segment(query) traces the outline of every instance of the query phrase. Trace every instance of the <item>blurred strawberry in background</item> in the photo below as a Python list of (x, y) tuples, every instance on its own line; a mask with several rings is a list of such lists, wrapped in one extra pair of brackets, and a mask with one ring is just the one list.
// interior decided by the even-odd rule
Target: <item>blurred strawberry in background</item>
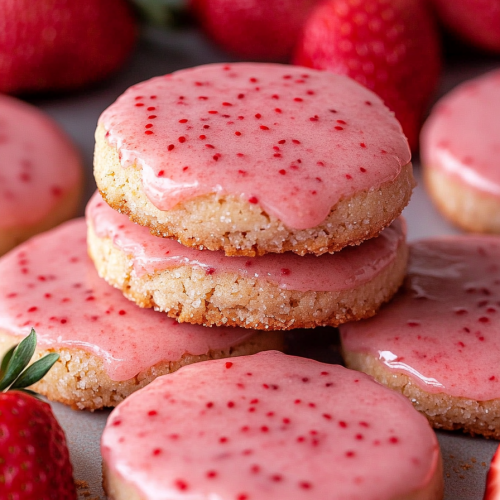
[(128, 4), (125, 0), (0, 0), (0, 92), (16, 94), (46, 91), (56, 91), (76, 89), (105, 78), (119, 68), (129, 55), (136, 39), (136, 23)]
[(500, 0), (432, 0), (432, 3), (440, 20), (445, 26), (459, 37), (477, 47), (491, 51), (500, 52)]
[(318, 0), (190, 0), (190, 6), (203, 31), (226, 51), (237, 57), (265, 61), (287, 61), (290, 57), (300, 31), (312, 8)]
[(395, 113), (400, 122), (413, 150), (417, 149), (419, 128), (438, 82), (441, 64), (439, 39), (432, 14), (427, 10), (424, 0), (326, 0), (317, 6), (309, 17), (295, 52), (293, 63), (348, 75), (378, 94)]

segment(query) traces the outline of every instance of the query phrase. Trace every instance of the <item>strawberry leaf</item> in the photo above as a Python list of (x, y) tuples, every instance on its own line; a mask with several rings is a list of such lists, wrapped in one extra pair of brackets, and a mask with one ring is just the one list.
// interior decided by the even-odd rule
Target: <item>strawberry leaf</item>
[(4, 375), (0, 381), (0, 392), (8, 388), (19, 376), (28, 364), (34, 354), (36, 345), (36, 334), (33, 328), (29, 335), (18, 344), (12, 353), (5, 369)]
[(60, 357), (58, 353), (50, 353), (48, 354), (31, 365), (24, 371), (10, 387), (12, 389), (23, 389), (32, 385), (37, 382), (46, 375), (46, 374)]
[(2, 378), (6, 370), (7, 366), (9, 363), (14, 351), (16, 348), (18, 344), (12, 346), (3, 357), (0, 367), (0, 379)]

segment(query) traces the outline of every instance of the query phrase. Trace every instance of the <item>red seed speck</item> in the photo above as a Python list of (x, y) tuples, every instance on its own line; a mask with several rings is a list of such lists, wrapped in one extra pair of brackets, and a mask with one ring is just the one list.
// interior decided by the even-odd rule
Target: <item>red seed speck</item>
[(359, 170), (363, 173), (367, 172), (365, 171), (367, 170), (363, 167), (359, 167), (361, 168)]
[(272, 97), (274, 99), (279, 99), (279, 95), (277, 94), (273, 94)]
[(151, 410), (148, 412), (148, 416), (153, 416), (157, 415), (157, 411), (155, 410)]
[(278, 144), (285, 144), (286, 142), (286, 140), (282, 140), (278, 141)]
[(213, 402), (207, 402), (206, 405), (207, 408), (212, 408), (214, 406)]
[(146, 109), (149, 111), (155, 111), (156, 109), (156, 107), (151, 106)]
[(237, 500), (248, 500), (249, 496), (243, 493), (242, 493), (238, 495)]
[(393, 436), (389, 439), (389, 442), (393, 444), (397, 444), (399, 441), (399, 439), (397, 437)]
[(299, 484), (300, 488), (305, 489), (311, 489), (312, 486), (311, 483), (304, 481), (300, 481)]
[(283, 481), (281, 480), (283, 479), (281, 475), (277, 474), (276, 474), (272, 476), (271, 477), (272, 481), (277, 482)]
[(241, 99), (245, 97), (246, 96), (242, 93), (238, 94), (238, 99)]
[(144, 106), (144, 103), (136, 103), (135, 105), (136, 107), (140, 107)]
[(250, 82), (255, 83), (258, 81), (257, 78), (253, 77), (252, 76), (249, 80)]
[(364, 143), (360, 143), (360, 147), (362, 148), (366, 148), (366, 144)]
[(314, 115), (313, 117), (310, 117), (310, 121), (314, 121), (314, 122), (319, 120), (319, 119), (318, 115)]
[(212, 470), (206, 473), (207, 478), (212, 479), (216, 477), (217, 476), (217, 472)]
[(183, 136), (180, 136), (178, 139), (178, 140), (180, 143), (184, 143), (186, 140), (187, 139)]
[(233, 106), (231, 103), (227, 102), (223, 102), (222, 105), (225, 106)]
[(298, 140), (294, 139), (292, 139), (292, 142), (295, 144), (300, 144), (302, 143)]
[(258, 202), (258, 198), (254, 196), (253, 196), (248, 199), (249, 204), (250, 203), (253, 204), (257, 204)]
[(234, 402), (230, 401), (227, 403), (227, 407), (229, 408), (233, 408), (235, 406)]
[(347, 174), (345, 175), (346, 179), (351, 180), (352, 178), (353, 177), (349, 174)]
[(155, 449), (154, 449), (152, 453), (154, 455), (152, 456), (156, 456), (160, 455), (162, 450), (158, 448), (157, 448)]
[(480, 322), (483, 323), (487, 323), (491, 320), (487, 317), (481, 317), (477, 320)]
[(293, 99), (295, 100), (293, 101), (298, 102), (303, 102), (303, 99), (299, 97), (297, 97)]
[(155, 133), (151, 130), (146, 130), (145, 133), (147, 135), (151, 135)]
[(370, 106), (373, 104), (369, 101), (365, 101), (365, 104), (369, 106)]
[(233, 362), (228, 361), (228, 362), (225, 363), (226, 370), (227, 369), (228, 369), (232, 367), (233, 366)]
[(226, 437), (221, 437), (219, 440), (220, 443), (226, 443), (228, 440), (228, 438)]
[(35, 306), (33, 306), (29, 308), (27, 312), (34, 312), (38, 310), (39, 309)]
[(256, 113), (258, 114), (255, 114), (255, 118), (258, 119), (260, 119), (262, 115), (260, 113)]
[(214, 155), (213, 156), (214, 161), (218, 161), (221, 155), (218, 153)]
[(261, 432), (265, 433), (269, 432), (269, 428), (266, 426), (261, 426)]
[(332, 418), (333, 417), (329, 414), (325, 414), (321, 415), (327, 420), (331, 420)]
[(184, 481), (180, 479), (176, 479), (178, 480), (175, 480), (174, 484), (176, 488), (182, 491), (184, 491), (188, 489), (188, 484)]
[(279, 108), (275, 108), (274, 112), (275, 111), (277, 113), (282, 113), (282, 110)]
[(282, 169), (280, 171), (279, 169), (279, 174), (284, 175), (286, 175), (286, 170)]
[(290, 269), (286, 268), (281, 268), (280, 273), (283, 276), (287, 276), (291, 274), (291, 273)]
[(235, 135), (237, 136), (241, 136), (242, 135), (241, 132), (237, 131), (235, 131)]
[(205, 270), (207, 271), (205, 271), (207, 275), (211, 275), (215, 273), (215, 269), (211, 267), (210, 267)]
[(355, 456), (355, 452), (351, 450), (350, 450), (345, 453), (345, 455), (346, 457), (351, 458)]
[(260, 128), (262, 130), (269, 130), (269, 127), (265, 126), (266, 125), (261, 125)]
[(334, 126), (335, 130), (341, 131), (339, 130), (344, 130), (344, 128), (340, 126), (335, 126), (335, 128)]
[(338, 424), (341, 428), (345, 428), (347, 427), (347, 423), (344, 421), (339, 421)]
[(150, 123), (144, 126), (146, 127), (144, 128), (148, 129), (153, 127), (153, 124)]
[(180, 118), (179, 123), (186, 123), (189, 121), (186, 119), (181, 119)]
[(213, 145), (209, 144), (205, 144), (205, 147), (212, 149), (216, 149), (215, 148)]
[(163, 177), (165, 172), (163, 171), (165, 170), (160, 170), (157, 175), (159, 177)]
[(157, 118), (157, 115), (150, 115), (149, 114), (148, 119), (153, 119)]
[(171, 151), (176, 147), (172, 144), (170, 144), (167, 149), (169, 150), (167, 151)]

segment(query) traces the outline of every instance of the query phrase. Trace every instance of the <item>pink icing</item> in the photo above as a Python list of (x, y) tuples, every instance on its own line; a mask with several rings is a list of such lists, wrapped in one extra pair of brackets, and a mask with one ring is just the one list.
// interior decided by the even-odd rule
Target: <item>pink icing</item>
[(498, 354), (500, 347), (500, 238), (468, 236), (422, 241), (412, 245), (407, 279), (403, 291), (373, 319), (342, 325), (341, 335), (344, 348), (348, 351), (368, 353), (376, 357), (390, 370), (408, 375), (412, 381), (428, 392), (441, 393), (482, 401), (500, 398), (500, 381), (498, 365)]
[(221, 349), (236, 345), (251, 337), (255, 333), (250, 330), (234, 328), (207, 328), (186, 324), (179, 324), (162, 313), (137, 307), (99, 277), (86, 252), (85, 220), (80, 219), (65, 224), (56, 229), (34, 238), (0, 259), (0, 323), (2, 330), (12, 335), (25, 336), (33, 326), (37, 331), (39, 347), (81, 348), (102, 358), (106, 372), (112, 380), (119, 381), (129, 379), (160, 361), (177, 360), (186, 353), (197, 355), (205, 353), (212, 349)]
[(302, 257), (289, 252), (284, 254), (269, 254), (259, 257), (226, 257), (222, 251), (202, 251), (184, 246), (173, 240), (152, 236), (147, 228), (134, 224), (124, 215), (110, 208), (97, 192), (87, 206), (87, 218), (98, 236), (111, 238), (114, 245), (131, 257), (136, 275), (152, 274), (156, 271), (183, 265), (197, 266), (203, 268), (210, 275), (227, 272), (237, 273), (248, 278), (258, 277), (278, 284), (281, 288), (302, 291), (339, 291), (359, 286), (371, 280), (394, 262), (399, 247), (405, 243), (406, 225), (402, 218), (397, 220), (377, 237), (369, 240), (357, 247), (349, 247), (336, 254), (326, 254), (320, 257), (309, 255)]
[(81, 162), (79, 154), (73, 145), (53, 121), (34, 107), (7, 96), (0, 95), (0, 227), (9, 228), (14, 226), (35, 224), (53, 210), (59, 199), (76, 186), (81, 179)]
[(401, 498), (426, 486), (436, 470), (439, 452), (436, 437), (423, 417), (416, 412), (405, 398), (381, 386), (365, 375), (341, 367), (272, 352), (237, 358), (228, 363), (224, 360), (201, 363), (185, 368), (167, 377), (160, 377), (146, 388), (134, 394), (111, 413), (101, 443), (103, 459), (113, 472), (137, 489), (145, 500), (215, 499), (220, 500), (384, 499)]
[(422, 155), (424, 164), (448, 173), (477, 190), (495, 195), (500, 197), (500, 168), (498, 168), (498, 158), (500, 154), (500, 137), (498, 133), (500, 126), (500, 71), (495, 71), (461, 85), (440, 100), (427, 122), (422, 133)]
[(369, 190), (395, 178), (410, 159), (408, 144), (397, 121), (375, 94), (344, 76), (299, 67), (271, 64), (240, 63), (236, 64), (214, 64), (181, 71), (141, 83), (131, 88), (103, 113), (100, 119), (110, 143), (119, 150), (122, 165), (126, 167), (135, 162), (141, 167), (144, 190), (151, 202), (161, 210), (169, 210), (179, 203), (207, 193), (233, 194), (260, 206), (292, 228), (303, 229), (319, 225), (339, 200), (361, 190)]

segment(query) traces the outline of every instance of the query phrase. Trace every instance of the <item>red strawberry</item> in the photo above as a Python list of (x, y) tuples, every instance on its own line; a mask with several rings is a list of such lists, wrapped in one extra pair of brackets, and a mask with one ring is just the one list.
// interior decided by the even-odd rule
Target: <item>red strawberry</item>
[(438, 35), (431, 16), (422, 0), (327, 0), (316, 7), (307, 21), (294, 58), (296, 64), (348, 75), (378, 94), (394, 112), (401, 123), (413, 150), (417, 145), (419, 128), (426, 108), (438, 81), (440, 66), (440, 55)]
[(499, 52), (500, 50), (500, 2), (496, 0), (433, 0), (434, 5), (439, 16), (444, 25), (445, 25), (463, 39), (478, 47), (489, 50)]
[[(42, 377), (58, 359), (58, 354), (50, 354), (23, 370), (33, 355), (36, 344), (36, 333), (32, 330), (31, 334), (16, 347), (8, 352), (1, 364), (0, 375), (0, 498), (16, 500), (77, 500), (76, 490), (72, 475), (72, 468), (63, 431), (54, 416), (49, 405), (33, 396), (24, 387), (31, 385)], [(14, 390), (4, 393), (9, 387)]]
[(68, 90), (78, 88), (106, 77), (119, 68), (130, 53), (136, 37), (135, 22), (125, 0), (72, 0), (0, 0), (0, 92), (11, 93)]
[(485, 492), (483, 500), (500, 500), (500, 446), (495, 453), (492, 459), (488, 473)]
[(308, 14), (317, 0), (190, 0), (191, 6), (203, 29), (207, 35), (227, 51), (242, 58), (273, 61), (286, 60), (291, 56), (292, 50)]

